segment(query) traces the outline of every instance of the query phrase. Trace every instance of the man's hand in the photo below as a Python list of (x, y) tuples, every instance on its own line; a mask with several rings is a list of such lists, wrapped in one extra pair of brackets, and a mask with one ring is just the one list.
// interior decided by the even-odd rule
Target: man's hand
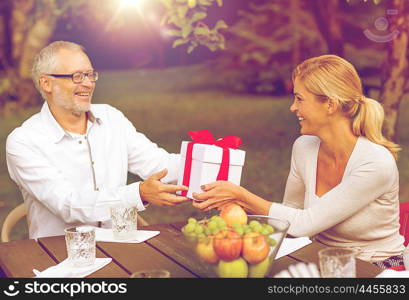
[(154, 174), (139, 185), (139, 190), (142, 201), (146, 201), (154, 205), (163, 206), (172, 206), (189, 200), (187, 197), (175, 195), (176, 191), (184, 191), (189, 189), (185, 186), (181, 186), (162, 183), (160, 180), (165, 177), (167, 173), (167, 169), (165, 169), (155, 174)]

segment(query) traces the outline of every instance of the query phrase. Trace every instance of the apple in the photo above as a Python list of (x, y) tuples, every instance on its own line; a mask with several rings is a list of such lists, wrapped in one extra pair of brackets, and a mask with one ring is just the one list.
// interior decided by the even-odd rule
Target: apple
[(215, 252), (213, 246), (213, 242), (214, 236), (208, 236), (208, 237), (202, 240), (197, 244), (196, 248), (196, 252), (201, 259), (206, 262), (211, 264), (215, 264), (219, 262), (219, 258)]
[(217, 233), (214, 238), (213, 242), (213, 246), (214, 250), (220, 259), (227, 261), (231, 261), (238, 258), (241, 253), (243, 241), (240, 235), (236, 232), (232, 230), (222, 230)]
[(269, 252), (270, 247), (264, 235), (257, 232), (251, 232), (244, 235), (243, 240), (243, 248), (242, 253), (245, 260), (251, 264), (257, 264), (264, 260), (267, 256)]
[(224, 219), (227, 225), (228, 226), (232, 228), (233, 224), (243, 225), (247, 224), (247, 215), (243, 208), (241, 206), (234, 203), (228, 203), (221, 208), (220, 217)]
[(257, 264), (250, 264), (249, 267), (249, 277), (252, 278), (262, 278), (267, 274), (270, 263), (270, 258), (267, 256), (265, 259)]
[(248, 274), (248, 266), (246, 262), (242, 257), (235, 259), (236, 260), (228, 261), (220, 260), (218, 266), (218, 271), (219, 277), (224, 278), (246, 278)]

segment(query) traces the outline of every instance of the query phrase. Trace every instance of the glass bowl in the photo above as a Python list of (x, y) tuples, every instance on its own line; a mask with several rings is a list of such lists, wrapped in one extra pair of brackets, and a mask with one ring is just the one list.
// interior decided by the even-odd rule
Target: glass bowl
[(194, 255), (197, 265), (196, 271), (203, 277), (240, 278), (258, 278), (267, 277), (271, 272), (275, 258), (289, 227), (290, 222), (266, 216), (254, 215), (247, 215), (247, 223), (239, 225), (234, 224), (230, 228), (220, 216), (213, 216), (209, 218), (205, 218), (199, 221), (190, 218), (182, 229), (185, 239)]

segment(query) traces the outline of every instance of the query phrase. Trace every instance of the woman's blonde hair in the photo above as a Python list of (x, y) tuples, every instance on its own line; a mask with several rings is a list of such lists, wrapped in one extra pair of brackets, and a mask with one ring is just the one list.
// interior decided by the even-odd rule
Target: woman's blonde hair
[(382, 133), (382, 127), (384, 119), (384, 111), (382, 105), (375, 100), (366, 97), (363, 93), (361, 80), (357, 72), (351, 63), (340, 57), (335, 55), (323, 55), (305, 60), (294, 69), (292, 76), (293, 84), (295, 79), (299, 79), (310, 93), (314, 94), (318, 100), (324, 101), (328, 99), (338, 102), (343, 112), (351, 119), (352, 129), (353, 133), (357, 136), (364, 136), (374, 143), (381, 145), (387, 148), (396, 159), (400, 150), (400, 146), (385, 138)]

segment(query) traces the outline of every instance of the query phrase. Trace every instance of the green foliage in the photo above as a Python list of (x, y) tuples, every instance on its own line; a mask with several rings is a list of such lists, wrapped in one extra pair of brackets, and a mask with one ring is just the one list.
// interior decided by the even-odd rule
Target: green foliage
[(222, 0), (160, 0), (165, 8), (165, 12), (162, 18), (162, 25), (166, 24), (171, 27), (167, 33), (178, 38), (173, 42), (173, 48), (186, 44), (188, 45), (187, 52), (191, 53), (194, 49), (200, 45), (205, 46), (212, 51), (215, 51), (219, 49), (225, 49), (225, 38), (220, 32), (220, 30), (228, 28), (227, 24), (223, 20), (219, 20), (212, 29), (203, 21), (206, 20), (208, 8), (216, 4), (220, 7), (223, 5)]

